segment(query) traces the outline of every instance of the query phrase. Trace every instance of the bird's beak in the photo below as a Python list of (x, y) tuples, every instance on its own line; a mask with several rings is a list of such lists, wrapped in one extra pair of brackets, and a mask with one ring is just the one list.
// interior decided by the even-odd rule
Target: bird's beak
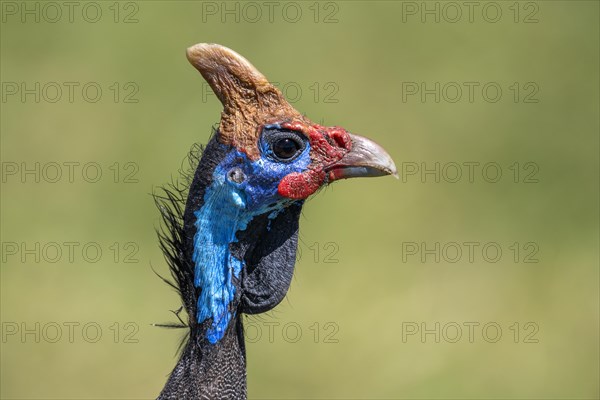
[(328, 174), (329, 181), (358, 177), (374, 177), (379, 176), (392, 175), (398, 179), (397, 169), (390, 155), (380, 146), (374, 142), (364, 137), (352, 134), (349, 134), (352, 141), (352, 149), (339, 161), (329, 166), (326, 170)]

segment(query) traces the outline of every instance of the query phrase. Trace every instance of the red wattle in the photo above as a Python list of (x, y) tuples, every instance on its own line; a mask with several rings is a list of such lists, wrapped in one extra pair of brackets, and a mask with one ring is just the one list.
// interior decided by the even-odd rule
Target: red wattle
[(307, 198), (318, 190), (322, 184), (325, 178), (325, 173), (322, 171), (308, 170), (302, 173), (292, 173), (285, 176), (280, 182), (278, 186), (278, 192), (281, 196), (292, 199), (298, 200)]

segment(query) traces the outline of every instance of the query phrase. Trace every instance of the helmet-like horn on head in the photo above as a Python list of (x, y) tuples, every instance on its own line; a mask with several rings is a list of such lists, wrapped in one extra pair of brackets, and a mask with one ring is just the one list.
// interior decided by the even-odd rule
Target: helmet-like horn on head
[(260, 133), (259, 128), (273, 121), (291, 121), (295, 120), (309, 122), (301, 114), (292, 107), (279, 90), (273, 85), (247, 60), (233, 50), (217, 44), (206, 44), (202, 43), (188, 48), (187, 57), (190, 62), (202, 75), (209, 84), (224, 107), (219, 128), (221, 142), (232, 145), (245, 150), (249, 157), (255, 160), (258, 156), (257, 138)]

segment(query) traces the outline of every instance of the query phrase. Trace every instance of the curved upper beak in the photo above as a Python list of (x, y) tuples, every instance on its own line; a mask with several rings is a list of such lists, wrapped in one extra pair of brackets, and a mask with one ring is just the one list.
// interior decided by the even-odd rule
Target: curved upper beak
[(330, 165), (327, 169), (329, 181), (358, 177), (375, 177), (379, 176), (392, 175), (398, 179), (397, 169), (390, 155), (380, 146), (374, 142), (364, 137), (357, 135), (349, 134), (352, 140), (352, 149), (339, 161), (334, 164)]

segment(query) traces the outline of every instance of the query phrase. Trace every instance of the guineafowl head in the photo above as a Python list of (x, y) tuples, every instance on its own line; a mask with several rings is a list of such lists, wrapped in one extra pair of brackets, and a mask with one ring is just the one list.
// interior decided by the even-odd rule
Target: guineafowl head
[[(189, 319), (190, 336), (179, 362), (161, 394), (161, 398), (246, 398), (244, 338), (241, 315), (261, 313), (272, 309), (283, 299), (289, 288), (295, 264), (300, 212), (304, 201), (322, 187), (340, 179), (396, 174), (396, 168), (390, 156), (378, 144), (339, 127), (326, 127), (314, 123), (293, 108), (278, 89), (244, 58), (228, 48), (214, 44), (199, 44), (187, 49), (187, 58), (210, 85), (223, 106), (220, 123), (198, 162), (183, 208), (171, 205), (165, 219), (169, 226), (167, 235), (163, 235), (163, 244)], [(172, 204), (174, 196), (166, 196)]]

